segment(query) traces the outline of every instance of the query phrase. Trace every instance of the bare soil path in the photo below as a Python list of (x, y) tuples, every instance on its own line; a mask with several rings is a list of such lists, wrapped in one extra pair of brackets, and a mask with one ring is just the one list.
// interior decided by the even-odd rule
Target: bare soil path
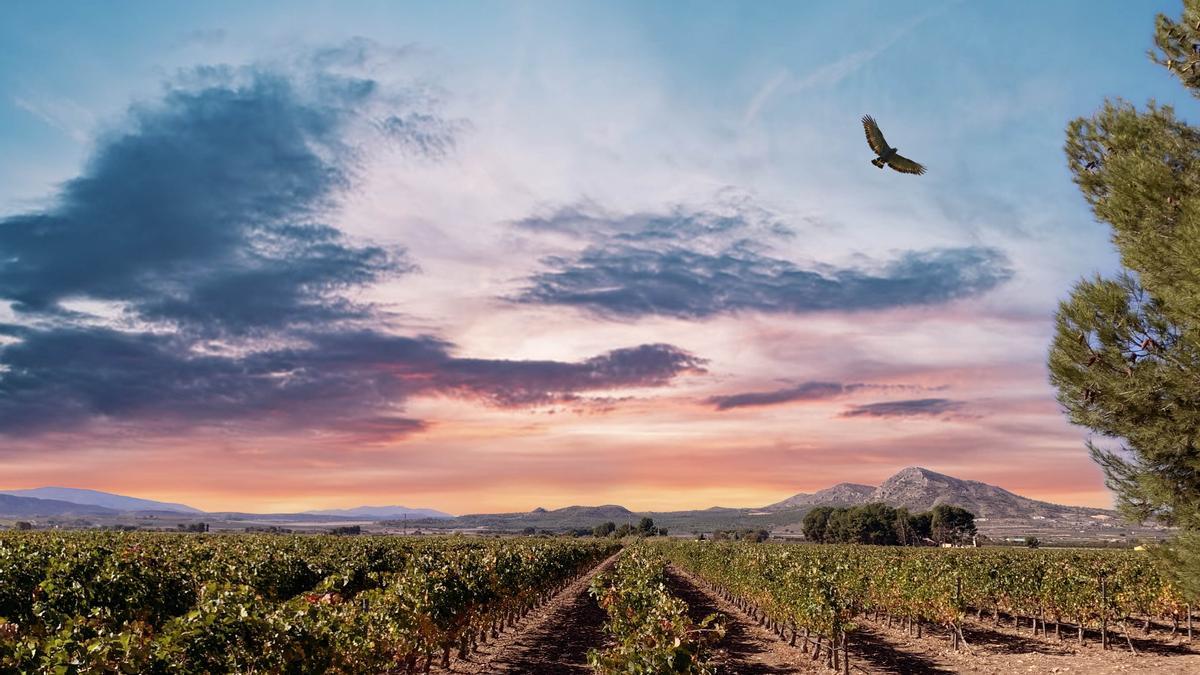
[(434, 668), (432, 672), (483, 675), (581, 675), (594, 673), (587, 665), (587, 654), (590, 649), (602, 646), (605, 636), (603, 628), (607, 615), (586, 590), (595, 575), (611, 566), (617, 558), (613, 555), (561, 591), (551, 600), (529, 614), (515, 627), (509, 629), (464, 660), (453, 660), (449, 669)]
[(698, 622), (710, 614), (719, 612), (725, 616), (727, 631), (723, 639), (715, 645), (717, 671), (722, 675), (780, 675), (784, 674), (830, 672), (811, 662), (809, 657), (798, 649), (790, 646), (729, 602), (710, 592), (684, 571), (669, 565), (667, 574), (669, 591), (689, 604), (689, 618)]
[[(860, 617), (859, 628), (850, 635), (851, 671), (861, 674), (974, 673), (993, 675), (1024, 673), (1111, 675), (1119, 673), (1148, 673), (1168, 675), (1200, 675), (1200, 641), (1190, 646), (1182, 637), (1133, 635), (1133, 643), (1140, 653), (1135, 656), (1125, 645), (1123, 637), (1114, 637), (1109, 649), (1100, 649), (1097, 635), (1088, 635), (1089, 643), (1081, 648), (1073, 639), (1064, 640), (994, 627), (990, 623), (968, 620), (963, 630), (970, 648), (953, 651), (946, 628), (929, 627), (920, 639), (902, 629)], [(757, 623), (749, 615), (713, 593), (683, 571), (669, 567), (671, 591), (688, 602), (693, 620), (698, 620), (717, 610), (727, 616), (729, 629), (725, 639), (719, 644), (718, 662), (722, 675), (773, 675), (783, 673), (833, 673), (822, 665), (809, 660), (809, 656)]]
[[(1138, 656), (1131, 653), (1119, 635), (1108, 650), (1100, 650), (1096, 635), (1087, 634), (1088, 643), (1081, 648), (1068, 628), (1064, 641), (982, 621), (968, 620), (963, 628), (969, 648), (956, 652), (951, 649), (946, 628), (928, 626), (920, 639), (898, 627), (860, 617), (859, 628), (850, 635), (851, 670), (857, 674), (974, 673), (997, 675), (1016, 673), (1086, 674), (1149, 673), (1168, 675), (1200, 675), (1200, 642), (1190, 645), (1180, 636), (1132, 634)], [(589, 571), (528, 616), (465, 660), (453, 659), (448, 670), (435, 666), (432, 672), (477, 675), (585, 675), (593, 672), (586, 664), (587, 651), (604, 646), (606, 614), (586, 591), (593, 576), (615, 563), (615, 555)], [(727, 634), (715, 647), (719, 675), (780, 675), (798, 673), (827, 675), (832, 672), (719, 596), (682, 570), (668, 567), (668, 582), (671, 592), (689, 604), (689, 614), (696, 622), (717, 611), (726, 616)]]
[[(1114, 637), (1107, 651), (1100, 648), (1097, 634), (1088, 634), (1088, 643), (1081, 647), (1077, 643), (1072, 629), (1063, 635), (1070, 638), (1061, 640), (1050, 636), (1034, 636), (1031, 631), (1018, 631), (1005, 627), (997, 627), (986, 621), (968, 620), (964, 625), (964, 634), (969, 647), (959, 651), (951, 650), (948, 630), (940, 627), (927, 628), (923, 638), (917, 638), (903, 629), (864, 619), (860, 631), (883, 637), (902, 654), (921, 659), (943, 672), (995, 674), (1022, 673), (1071, 673), (1105, 675), (1120, 673), (1149, 673), (1169, 675), (1195, 675), (1200, 672), (1200, 644), (1189, 645), (1181, 638), (1133, 636), (1133, 641), (1140, 654), (1130, 652), (1121, 636)], [(914, 669), (889, 672), (931, 672)]]

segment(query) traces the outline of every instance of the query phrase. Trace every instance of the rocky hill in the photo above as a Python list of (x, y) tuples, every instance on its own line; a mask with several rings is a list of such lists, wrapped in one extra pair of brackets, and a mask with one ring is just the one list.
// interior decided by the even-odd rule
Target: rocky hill
[(877, 487), (850, 483), (842, 483), (812, 494), (802, 493), (763, 508), (774, 511), (822, 506), (842, 507), (870, 503), (883, 503), (896, 507), (905, 507), (912, 511), (926, 511), (940, 504), (948, 504), (968, 509), (980, 518), (1022, 518), (1075, 516), (1086, 517), (1099, 515), (1116, 516), (1113, 512), (1096, 508), (1064, 506), (1022, 497), (1000, 487), (977, 481), (960, 479), (919, 467), (908, 467), (893, 475)]
[(785, 500), (766, 506), (764, 510), (773, 511), (818, 506), (851, 506), (867, 502), (876, 488), (872, 486), (867, 485), (844, 482), (814, 493), (799, 493)]
[(1095, 508), (1064, 506), (1022, 497), (1002, 488), (981, 482), (956, 478), (918, 467), (909, 467), (890, 477), (868, 496), (867, 502), (880, 502), (914, 511), (926, 511), (939, 504), (948, 504), (965, 508), (981, 518), (1019, 518), (1108, 515), (1115, 515), (1110, 511)]
[(1128, 524), (1114, 511), (1096, 508), (1058, 505), (1021, 496), (999, 487), (978, 481), (960, 479), (919, 467), (907, 467), (875, 487), (844, 483), (813, 493), (802, 493), (763, 508), (774, 515), (793, 514), (793, 520), (776, 528), (779, 533), (795, 535), (802, 530), (800, 522), (807, 511), (818, 506), (842, 507), (870, 503), (884, 503), (894, 507), (904, 507), (914, 512), (927, 511), (940, 504), (959, 506), (974, 513), (980, 532), (995, 539), (1011, 539), (1034, 535), (1050, 541), (1105, 542), (1131, 541), (1165, 536), (1167, 530), (1161, 526)]

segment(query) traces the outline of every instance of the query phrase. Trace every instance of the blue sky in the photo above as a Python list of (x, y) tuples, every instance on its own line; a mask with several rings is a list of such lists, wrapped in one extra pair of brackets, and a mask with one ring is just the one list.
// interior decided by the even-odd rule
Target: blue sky
[[(451, 510), (519, 508), (594, 500), (653, 508), (759, 503), (841, 480), (875, 482), (912, 463), (1058, 500), (1107, 505), (1109, 498), (1081, 443), (1085, 435), (1058, 416), (1043, 367), (1054, 307), (1079, 277), (1117, 269), (1106, 226), (1095, 223), (1070, 180), (1061, 149), (1065, 124), (1113, 97), (1175, 104), (1186, 119), (1193, 105), (1171, 77), (1147, 59), (1155, 12), (1178, 13), (1174, 2), (936, 3), (245, 3), (25, 3), (0, 9), (0, 244), (33, 261), (32, 239), (14, 234), (45, 215), (77, 228), (112, 217), (111, 263), (167, 208), (183, 236), (224, 249), (207, 257), (179, 258), (195, 273), (181, 278), (156, 258), (67, 285), (54, 270), (51, 242), (38, 244), (43, 267), (0, 277), (3, 300), (52, 299), (47, 307), (0, 309), (10, 348), (0, 352), (1, 433), (16, 488), (48, 483), (147, 492), (215, 507), (315, 508), (390, 497)], [(210, 230), (206, 217), (129, 182), (156, 178), (130, 158), (169, 147), (223, 91), (326, 118), (329, 128), (296, 127), (337, 180), (309, 184), (311, 203), (278, 194), (297, 174), (267, 171), (246, 203), (278, 200), (280, 217), (333, 228)], [(144, 396), (137, 377), (82, 385), (34, 349), (67, 332), (81, 339), (131, 340), (147, 351), (122, 373), (188, 372), (187, 378), (222, 378), (280, 357), (280, 345), (302, 344), (312, 397), (342, 396), (327, 407), (254, 382), (227, 381), (240, 407), (269, 417), (285, 405), (302, 410), (312, 426), (268, 427), (220, 406), (191, 381)], [(920, 179), (872, 168), (858, 119), (869, 112), (894, 145), (930, 168)], [(176, 188), (198, 202), (225, 194), (203, 176), (236, 176), (244, 145), (231, 145)], [(343, 391), (344, 378), (396, 372), (399, 362), (424, 374), (428, 388), (375, 379), (371, 396)], [(67, 183), (80, 176), (131, 189), (121, 216)], [(51, 392), (68, 401), (69, 429), (17, 424), (44, 409)], [(269, 307), (252, 305), (228, 290), (240, 274), (274, 284)], [(328, 352), (348, 343), (394, 355), (387, 363), (332, 359)], [(328, 83), (372, 82), (364, 96), (330, 95)], [(215, 469), (198, 474), (177, 470), (182, 458), (202, 458)], [(713, 409), (719, 400), (770, 400), (770, 405)], [(486, 489), (499, 467), (513, 467), (505, 488)], [(248, 258), (270, 235), (275, 258)], [(286, 91), (261, 86), (263, 74), (289, 84)], [(145, 467), (136, 477), (120, 471), (132, 460)], [(226, 361), (197, 363), (204, 348)], [(237, 465), (241, 483), (217, 471)], [(805, 297), (813, 278), (829, 284)], [(842, 308), (815, 310), (832, 296)], [(261, 478), (283, 476), (264, 492)]]

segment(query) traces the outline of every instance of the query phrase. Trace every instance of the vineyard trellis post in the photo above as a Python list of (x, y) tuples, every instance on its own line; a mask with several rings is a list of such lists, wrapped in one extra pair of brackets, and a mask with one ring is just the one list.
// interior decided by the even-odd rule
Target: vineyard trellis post
[(963, 611), (962, 592), (962, 582), (961, 575), (956, 575), (955, 608), (955, 616), (954, 620), (952, 641), (954, 650), (958, 651), (962, 639), (961, 620)]
[(1107, 617), (1108, 611), (1106, 575), (1102, 572), (1099, 577), (1101, 593), (1101, 646), (1102, 650), (1108, 648), (1107, 630)]
[(841, 635), (842, 650), (843, 656), (843, 675), (850, 675), (850, 662), (848, 648), (848, 640), (847, 635), (844, 630)]

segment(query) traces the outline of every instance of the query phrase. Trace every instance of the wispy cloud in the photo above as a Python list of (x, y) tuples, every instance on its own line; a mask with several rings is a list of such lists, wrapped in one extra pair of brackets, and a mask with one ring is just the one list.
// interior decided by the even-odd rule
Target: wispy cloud
[(735, 394), (712, 396), (705, 401), (719, 410), (727, 410), (736, 408), (768, 406), (800, 401), (814, 401), (827, 400), (850, 393), (867, 385), (857, 384), (844, 384), (829, 382), (809, 381), (790, 387), (768, 391), (743, 392)]
[(963, 407), (964, 402), (941, 398), (918, 399), (890, 401), (867, 404), (851, 407), (842, 413), (841, 417), (866, 417), (889, 418), (920, 417), (937, 417), (958, 411)]
[(981, 294), (1008, 280), (1012, 274), (1006, 256), (996, 249), (980, 247), (907, 251), (872, 268), (840, 268), (827, 265), (803, 266), (736, 246), (710, 254), (675, 245), (661, 248), (627, 245), (591, 246), (576, 257), (555, 257), (544, 260), (551, 270), (534, 275), (529, 286), (515, 299), (522, 303), (581, 307), (598, 315), (625, 318), (656, 316), (695, 318), (742, 311), (800, 314), (825, 311), (853, 311), (936, 304)]
[(747, 105), (742, 117), (742, 125), (747, 126), (755, 120), (763, 108), (779, 89), (792, 78), (791, 72), (786, 69), (782, 69), (761, 86)]
[(931, 18), (940, 14), (956, 2), (950, 2), (930, 9), (901, 24), (877, 42), (869, 47), (846, 54), (830, 62), (821, 65), (803, 74), (797, 74), (788, 69), (781, 70), (766, 81), (749, 101), (743, 114), (742, 125), (747, 126), (753, 122), (770, 100), (781, 90), (793, 94), (813, 88), (834, 86), (855, 73), (876, 59), (898, 42)]
[(771, 406), (796, 402), (824, 401), (851, 395), (861, 391), (930, 391), (944, 388), (901, 384), (843, 383), (820, 381), (808, 381), (799, 384), (774, 390), (741, 392), (733, 394), (712, 396), (705, 400), (719, 410), (727, 410), (737, 408)]
[(88, 142), (96, 121), (92, 112), (69, 98), (63, 98), (15, 96), (12, 101), (15, 106), (36, 117), (46, 124), (62, 132), (78, 143)]

